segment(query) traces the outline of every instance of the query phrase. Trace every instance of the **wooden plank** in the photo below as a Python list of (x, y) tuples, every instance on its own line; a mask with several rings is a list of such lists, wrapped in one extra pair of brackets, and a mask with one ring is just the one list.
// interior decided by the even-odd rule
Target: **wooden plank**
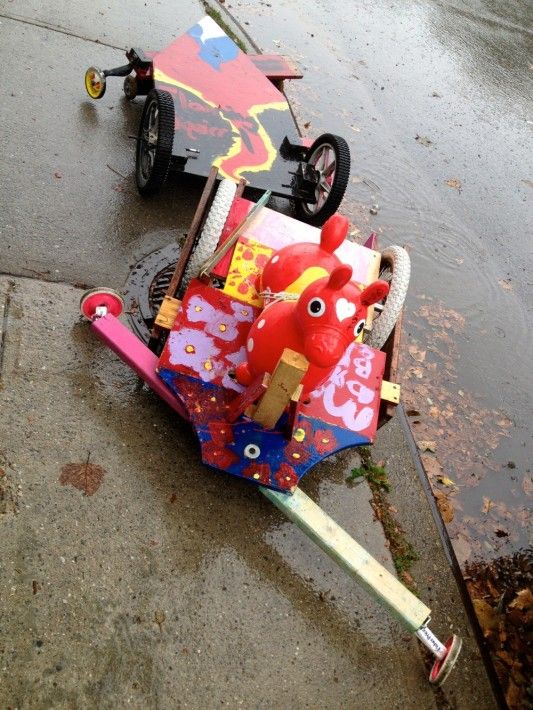
[[(396, 382), (399, 378), (399, 362), (400, 348), (403, 318), (403, 308), (392, 332), (383, 348), (386, 355), (386, 362), (384, 374), (384, 378), (388, 381)], [(379, 412), (378, 429), (395, 415), (395, 405), (382, 399)]]
[(306, 534), (314, 542), (331, 557), (333, 561), (343, 569), (405, 625), (409, 631), (416, 632), (429, 618), (431, 610), (413, 594), (392, 574), (376, 560), (302, 491), (297, 487), (292, 496), (259, 486), (261, 493), (267, 498)]
[(165, 295), (162, 302), (155, 320), (155, 323), (160, 327), (167, 330), (171, 329), (173, 325), (179, 309), (181, 302), (179, 299), (168, 297), (170, 296)]
[(299, 384), (289, 401), (289, 407), (287, 424), (285, 434), (287, 439), (291, 440), (293, 437), (295, 429), (297, 425), (297, 418), (298, 410), (303, 389), (303, 385)]
[(250, 385), (239, 395), (232, 401), (229, 407), (227, 418), (229, 422), (233, 422), (246, 411), (248, 407), (258, 400), (264, 394), (268, 387), (270, 380), (270, 376), (267, 372), (262, 375), (258, 376), (254, 382)]
[(180, 255), (174, 273), (165, 294), (171, 297), (175, 297), (181, 281), (182, 276), (185, 270), (197, 236), (202, 226), (204, 219), (207, 214), (214, 193), (217, 186), (216, 181), (218, 170), (214, 165), (210, 172), (205, 186), (193, 218), (188, 234), (181, 250)]
[[(189, 258), (195, 243), (196, 237), (202, 225), (207, 213), (208, 207), (211, 203), (216, 186), (216, 179), (218, 174), (218, 170), (214, 165), (210, 172), (200, 200), (197, 207), (188, 233), (180, 253), (180, 255), (165, 295), (173, 299), (176, 295)], [(153, 352), (160, 353), (164, 341), (163, 335), (166, 329), (162, 327), (155, 320), (149, 339), (148, 346)]]
[(271, 381), (267, 390), (261, 399), (253, 415), (253, 419), (267, 429), (273, 429), (308, 370), (309, 363), (303, 355), (286, 347), (272, 375)]
[(288, 79), (298, 79), (303, 78), (303, 74), (292, 60), (288, 57), (282, 55), (272, 54), (268, 54), (250, 55), (249, 53), (248, 57), (254, 64), (269, 80), (274, 81)]
[(400, 403), (400, 385), (387, 381), (383, 380), (381, 386), (381, 390), (380, 395), (382, 400), (396, 404)]
[(242, 197), (244, 190), (246, 186), (247, 182), (244, 178), (240, 178), (235, 195), (235, 199), (240, 198)]

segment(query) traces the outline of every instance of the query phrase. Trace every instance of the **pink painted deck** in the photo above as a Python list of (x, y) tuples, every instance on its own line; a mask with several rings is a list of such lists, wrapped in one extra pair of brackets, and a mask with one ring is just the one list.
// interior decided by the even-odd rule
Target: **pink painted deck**
[[(268, 208), (263, 208), (248, 226), (247, 224), (243, 229), (240, 235), (272, 249), (277, 250), (291, 244), (299, 242), (305, 242), (320, 243), (320, 229), (312, 226)], [(381, 257), (379, 252), (351, 241), (347, 240), (335, 251), (336, 256), (343, 262), (353, 267), (353, 280), (361, 284), (367, 285), (378, 278)], [(221, 236), (220, 243), (224, 242), (232, 230), (237, 226), (252, 207), (253, 203), (243, 198), (236, 198), (233, 203), (224, 229)], [(227, 275), (233, 251), (231, 250), (212, 271), (219, 277), (223, 277)], [(375, 244), (375, 239), (368, 243)]]

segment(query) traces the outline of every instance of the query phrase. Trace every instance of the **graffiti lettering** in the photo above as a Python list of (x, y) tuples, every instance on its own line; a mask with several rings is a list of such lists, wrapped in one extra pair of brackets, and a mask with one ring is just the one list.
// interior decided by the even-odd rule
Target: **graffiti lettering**
[[(356, 432), (361, 432), (371, 424), (374, 414), (373, 404), (376, 398), (376, 391), (362, 383), (361, 379), (368, 379), (372, 372), (372, 361), (375, 357), (373, 350), (363, 345), (356, 346), (355, 344), (348, 348), (331, 375), (329, 381), (315, 392), (312, 396), (322, 399), (322, 405), (329, 416), (340, 419), (345, 427)], [(359, 357), (353, 359), (353, 351), (357, 347)]]
[(230, 131), (229, 126), (228, 128), (211, 126), (206, 122), (196, 123), (182, 120), (177, 114), (175, 120), (175, 131), (183, 131), (190, 140), (195, 140), (200, 136), (222, 137)]
[(207, 104), (196, 101), (191, 100), (184, 92), (180, 91), (178, 95), (180, 106), (183, 110), (190, 110), (195, 112), (208, 113), (217, 113), (217, 110), (213, 107)]

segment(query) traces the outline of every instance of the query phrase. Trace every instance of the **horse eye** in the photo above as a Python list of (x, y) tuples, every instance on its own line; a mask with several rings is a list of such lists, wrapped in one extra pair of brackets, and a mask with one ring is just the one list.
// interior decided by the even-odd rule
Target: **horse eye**
[(357, 324), (354, 329), (354, 333), (356, 337), (362, 332), (365, 325), (365, 321), (366, 320), (362, 319)]
[(260, 447), (254, 444), (248, 444), (244, 449), (244, 456), (250, 459), (255, 459), (259, 457), (261, 452)]
[(326, 306), (324, 302), (321, 298), (316, 297), (311, 300), (308, 304), (307, 309), (310, 316), (317, 317), (323, 315), (326, 309)]

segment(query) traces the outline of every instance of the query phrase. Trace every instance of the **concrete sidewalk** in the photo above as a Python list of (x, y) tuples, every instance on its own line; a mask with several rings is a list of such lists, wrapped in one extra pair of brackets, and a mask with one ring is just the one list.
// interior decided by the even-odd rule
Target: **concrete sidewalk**
[[(0, 402), (2, 414), (2, 567), (0, 579), (2, 653), (0, 699), (5, 707), (119, 707), (131, 702), (140, 707), (212, 707), (223, 704), (251, 707), (384, 707), (407, 705), (432, 707), (438, 704), (415, 642), (251, 487), (199, 465), (193, 433), (152, 394), (139, 388), (136, 378), (93, 337), (78, 315), (79, 289), (33, 280), (1, 278), (0, 283), (5, 325)], [(381, 525), (373, 517), (367, 484), (348, 489), (344, 480), (353, 463), (353, 453), (314, 470), (302, 487), (391, 570), (392, 566)], [(445, 579), (450, 598), (442, 599), (435, 620), (435, 629), (445, 635), (449, 628), (468, 635), (454, 589), (441, 561), (435, 530), (418, 516), (435, 574)], [(468, 699), (453, 690), (483, 673), (471, 638), (467, 638), (467, 651), (446, 692), (458, 707), (488, 706), (482, 682), (469, 686)], [(105, 470), (100, 486), (90, 497), (59, 481), (65, 464), (85, 464), (87, 460)], [(405, 474), (407, 459), (397, 440), (393, 445)]]
[[(164, 245), (186, 230), (202, 186), (172, 182), (158, 200), (143, 203), (133, 187), (133, 150), (126, 134), (134, 132), (143, 100), (127, 105), (120, 97), (120, 85), (112, 86), (99, 105), (87, 104), (82, 79), (87, 64), (120, 65), (123, 56), (107, 45), (159, 47), (204, 14), (198, 2), (180, 3), (179, 20), (172, 25), (169, 5), (154, 13), (140, 2), (125, 16), (97, 3), (80, 15), (70, 7), (22, 0), (3, 7), (1, 57), (10, 86), (0, 112), (10, 139), (0, 172), (5, 189), (1, 215), (0, 318), (0, 699), (1, 707), (74, 708), (80, 707), (207, 708), (222, 705), (265, 708), (442, 706), (486, 708), (494, 706), (488, 682), (403, 436), (396, 423), (379, 433), (379, 458), (386, 459), (398, 498), (394, 503), (417, 539), (412, 540), (421, 558), (414, 571), (424, 601), (434, 609), (434, 631), (446, 638), (453, 630), (464, 637), (466, 648), (449, 683), (436, 694), (427, 682), (427, 672), (417, 644), (251, 486), (201, 466), (192, 432), (98, 342), (78, 316), (79, 283), (122, 286), (130, 265), (142, 254)], [(349, 489), (344, 479), (358, 457), (353, 451), (320, 466), (305, 478), (302, 488), (391, 570), (392, 563), (381, 525), (374, 517), (367, 483)], [(65, 465), (96, 465), (92, 496), (61, 482)], [(45, 84), (38, 68), (47, 66), (58, 81)]]

